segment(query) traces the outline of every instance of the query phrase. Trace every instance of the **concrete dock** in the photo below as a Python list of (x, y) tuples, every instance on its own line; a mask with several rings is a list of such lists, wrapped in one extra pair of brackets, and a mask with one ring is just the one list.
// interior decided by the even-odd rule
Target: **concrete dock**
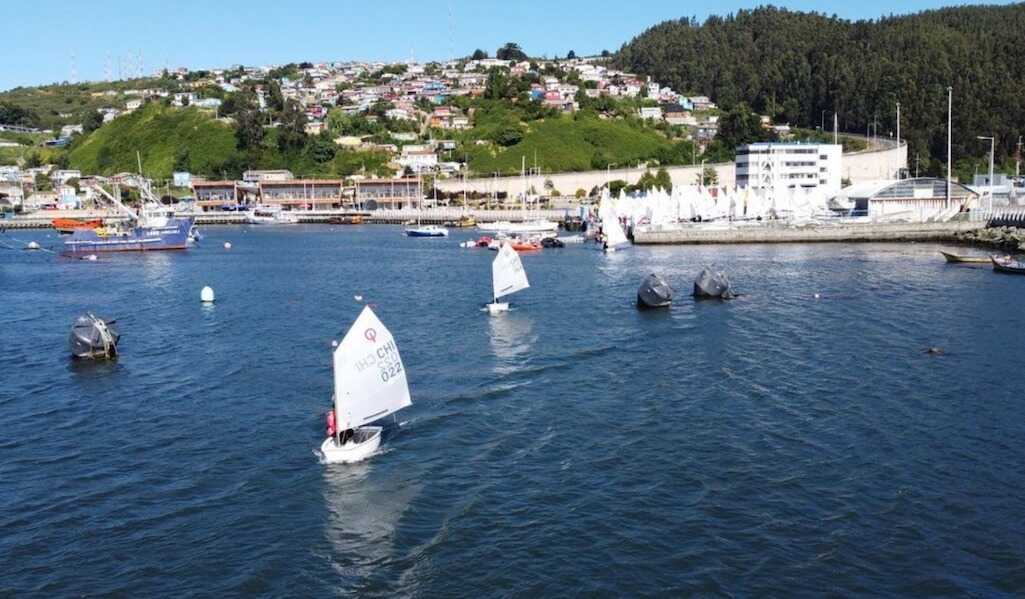
[(714, 228), (700, 225), (682, 227), (678, 229), (655, 231), (635, 231), (634, 243), (639, 245), (700, 244), (794, 243), (813, 242), (888, 242), (911, 241), (956, 241), (958, 235), (986, 227), (986, 222), (965, 222), (926, 223), (878, 223), (797, 226), (767, 225)]

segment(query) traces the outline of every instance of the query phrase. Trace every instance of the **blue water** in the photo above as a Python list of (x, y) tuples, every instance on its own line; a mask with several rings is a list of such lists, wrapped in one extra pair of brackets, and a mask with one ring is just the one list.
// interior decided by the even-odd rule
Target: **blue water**
[[(636, 248), (608, 256), (582, 246), (523, 257), (533, 288), (513, 297), (514, 311), (494, 319), (478, 310), (489, 298), (491, 252), (456, 248), (464, 232), (447, 239), (406, 239), (394, 227), (301, 226), (288, 228), (206, 228), (202, 246), (183, 253), (107, 256), (92, 264), (41, 253), (0, 250), (0, 595), (237, 596), (486, 596), (703, 595), (1019, 596), (1025, 592), (1025, 395), (1022, 390), (1025, 278), (944, 264), (935, 245), (816, 245)], [(358, 314), (362, 294), (397, 338), (415, 402), (389, 423), (381, 453), (361, 465), (324, 467), (315, 457), (331, 392), (330, 347)], [(66, 357), (66, 337), (74, 317), (89, 309), (120, 322), (122, 356), (114, 364), (75, 364)], [(743, 296), (731, 303), (694, 302), (686, 292), (705, 263), (726, 269)], [(661, 272), (682, 293), (668, 313), (639, 313), (633, 305), (636, 286), (647, 272)], [(197, 301), (204, 284), (217, 290), (214, 307)], [(15, 236), (55, 243), (40, 231)]]

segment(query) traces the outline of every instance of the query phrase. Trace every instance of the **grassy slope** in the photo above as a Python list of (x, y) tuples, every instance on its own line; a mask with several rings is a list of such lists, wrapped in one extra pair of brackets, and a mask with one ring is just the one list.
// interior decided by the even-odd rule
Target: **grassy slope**
[[(179, 147), (183, 146), (189, 149), (190, 168), (191, 172), (213, 172), (234, 150), (236, 142), (232, 128), (213, 119), (210, 115), (195, 108), (178, 109), (165, 107), (158, 103), (151, 103), (134, 113), (117, 118), (76, 143), (69, 154), (71, 166), (89, 173), (110, 174), (123, 171), (137, 171), (136, 151), (141, 153), (144, 173), (162, 179), (170, 176)], [(100, 164), (101, 150), (108, 147), (111, 160), (105, 167)]]
[[(57, 84), (34, 87), (19, 87), (0, 93), (0, 100), (33, 110), (41, 118), (43, 127), (50, 127), (71, 123), (81, 123), (86, 113), (102, 108), (112, 108), (123, 109), (126, 101), (133, 97), (124, 95), (124, 90), (160, 87), (158, 79), (133, 79), (124, 81), (71, 84)], [(116, 95), (108, 95), (93, 96), (92, 93), (104, 92), (108, 90), (115, 91)], [(58, 115), (67, 112), (73, 116), (66, 119)]]
[(653, 158), (659, 150), (669, 147), (670, 142), (654, 130), (637, 128), (622, 120), (602, 120), (592, 117), (584, 117), (578, 120), (568, 116), (531, 122), (521, 142), (507, 148), (467, 146), (472, 171), (479, 173), (500, 172), (506, 174), (519, 173), (521, 166), (521, 158), (526, 157), (527, 166), (532, 166), (536, 155), (538, 165), (545, 171), (580, 171), (593, 169), (592, 158), (600, 151), (609, 162), (623, 165), (640, 160)]

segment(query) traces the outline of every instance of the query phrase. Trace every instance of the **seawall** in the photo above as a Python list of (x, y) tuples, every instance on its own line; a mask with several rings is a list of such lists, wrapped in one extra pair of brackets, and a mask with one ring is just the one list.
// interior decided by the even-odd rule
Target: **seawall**
[(957, 241), (960, 235), (986, 227), (986, 222), (948, 222), (944, 223), (904, 223), (831, 225), (796, 227), (765, 225), (722, 229), (714, 229), (697, 226), (665, 231), (637, 231), (634, 235), (634, 243), (641, 245), (780, 243), (833, 242), (889, 242), (912, 241)]

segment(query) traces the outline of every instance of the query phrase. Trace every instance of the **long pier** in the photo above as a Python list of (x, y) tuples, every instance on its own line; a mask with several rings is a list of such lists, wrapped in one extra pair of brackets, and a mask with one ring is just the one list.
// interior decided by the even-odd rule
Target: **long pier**
[[(567, 216), (567, 210), (492, 210), (449, 208), (434, 208), (421, 211), (388, 209), (372, 211), (337, 210), (295, 211), (287, 213), (296, 217), (300, 223), (328, 223), (333, 219), (360, 216), (366, 224), (398, 224), (418, 220), (426, 224), (440, 224), (457, 221), (464, 216), (470, 216), (478, 222), (506, 221), (519, 222), (524, 220), (545, 219), (562, 222)], [(56, 211), (17, 216), (0, 220), (0, 229), (52, 228), (51, 221), (56, 218), (96, 219), (101, 218), (109, 222), (121, 222), (127, 220), (124, 215), (101, 210), (83, 211)], [(181, 217), (193, 217), (199, 225), (226, 225), (243, 224), (247, 221), (244, 212), (215, 212), (177, 213)]]
[(686, 226), (670, 230), (650, 231), (639, 230), (634, 232), (634, 243), (640, 245), (704, 244), (746, 244), (826, 242), (888, 242), (911, 241), (955, 241), (959, 234), (984, 228), (988, 225), (985, 221), (977, 222), (962, 221), (937, 223), (865, 223), (789, 226), (766, 224), (734, 227)]

